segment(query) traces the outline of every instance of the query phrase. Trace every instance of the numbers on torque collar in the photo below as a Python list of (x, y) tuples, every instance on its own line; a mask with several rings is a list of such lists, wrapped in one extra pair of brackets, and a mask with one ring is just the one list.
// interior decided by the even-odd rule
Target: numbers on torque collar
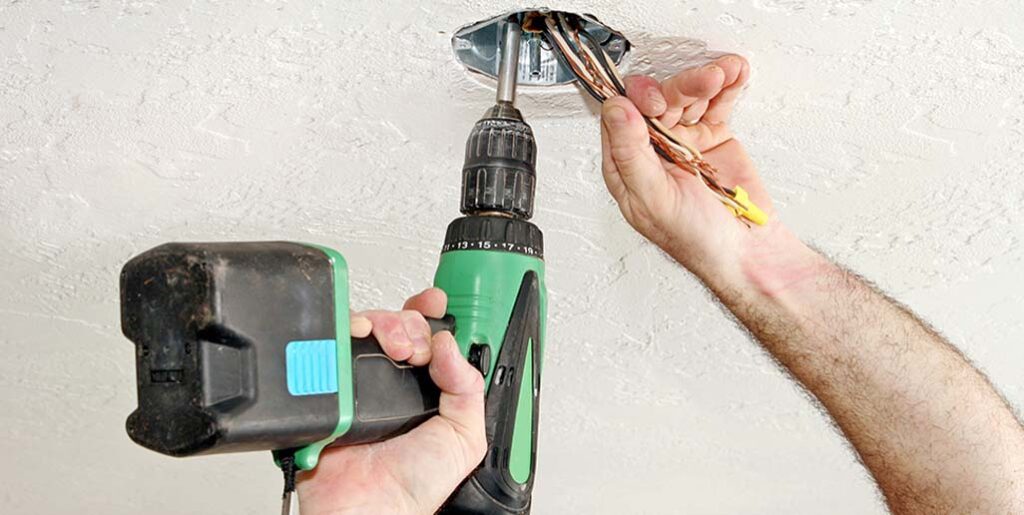
[(459, 241), (445, 244), (442, 249), (442, 252), (461, 250), (493, 250), (519, 253), (531, 256), (538, 256), (541, 254), (534, 247), (525, 245), (519, 245), (509, 242), (505, 242), (485, 240), (483, 241)]

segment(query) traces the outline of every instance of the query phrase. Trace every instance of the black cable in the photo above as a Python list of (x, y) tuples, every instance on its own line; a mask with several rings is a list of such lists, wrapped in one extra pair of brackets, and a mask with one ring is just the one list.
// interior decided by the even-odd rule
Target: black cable
[[(577, 78), (577, 80), (590, 95), (599, 102), (604, 103), (605, 97), (599, 93), (585, 80), (579, 75), (569, 62), (567, 57), (563, 55), (560, 47), (552, 41), (551, 42), (553, 47), (559, 50), (555, 53), (560, 56), (563, 62), (566, 66)], [(571, 37), (566, 30), (566, 24), (563, 23), (565, 17), (559, 12), (554, 24), (562, 39), (572, 50), (579, 54), (581, 51), (577, 49), (575, 38)]]
[(289, 452), (280, 456), (278, 460), (283, 474), (284, 481), (284, 485), (282, 497), (282, 515), (290, 515), (291, 511), (291, 499), (292, 495), (295, 490), (296, 476), (296, 466), (294, 453)]
[(616, 74), (612, 72), (614, 64), (608, 62), (604, 51), (592, 34), (580, 28), (577, 32), (589, 45), (600, 66), (604, 69), (606, 75), (610, 78), (612, 85), (621, 95), (626, 96), (626, 91), (625, 86), (619, 80)]
[(557, 18), (555, 21), (555, 25), (563, 39), (570, 47), (575, 49), (575, 43), (574, 38), (571, 38), (569, 34), (566, 30), (566, 26), (562, 22), (564, 17), (559, 13), (557, 13)]
[[(652, 147), (656, 153), (663, 159), (671, 163), (675, 163), (669, 154), (663, 149), (659, 145), (651, 144)], [(652, 142), (653, 144), (653, 139)]]
[[(555, 25), (564, 41), (578, 54), (583, 54), (577, 43), (578, 39), (571, 36), (567, 31), (567, 25), (572, 25), (578, 35), (588, 42), (592, 51), (606, 75), (610, 78), (612, 87), (621, 95), (626, 96), (625, 86), (618, 79), (612, 71), (613, 65), (606, 60), (604, 51), (593, 35), (586, 31), (580, 18), (572, 14), (564, 16), (559, 12)], [(566, 58), (562, 55), (562, 60), (584, 86), (587, 91), (596, 99), (600, 101), (605, 99), (585, 82), (568, 63)], [(552, 40), (552, 46), (558, 48)], [(561, 56), (560, 50), (557, 54)]]
[(564, 54), (559, 46), (555, 42), (553, 38), (550, 34), (550, 30), (546, 27), (543, 32), (544, 36), (548, 38), (548, 42), (554, 53), (564, 66), (567, 69), (577, 78), (577, 83), (581, 85), (584, 90), (591, 96), (599, 102), (603, 102), (604, 98), (600, 95), (577, 73), (570, 63), (568, 59)]
[(281, 467), (284, 479), (284, 493), (286, 494), (295, 491), (296, 474), (296, 470), (294, 454), (290, 454), (281, 458)]

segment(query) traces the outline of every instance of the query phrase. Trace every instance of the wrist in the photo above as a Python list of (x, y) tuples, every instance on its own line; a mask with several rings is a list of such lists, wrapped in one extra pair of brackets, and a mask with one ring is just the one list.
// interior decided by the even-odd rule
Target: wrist
[(759, 302), (787, 303), (799, 295), (801, 290), (812, 286), (833, 264), (805, 244), (791, 231), (776, 219), (768, 225), (763, 227), (743, 228), (728, 245), (723, 246), (724, 251), (698, 265), (688, 266), (705, 284), (720, 296), (727, 293), (732, 296), (738, 295)]

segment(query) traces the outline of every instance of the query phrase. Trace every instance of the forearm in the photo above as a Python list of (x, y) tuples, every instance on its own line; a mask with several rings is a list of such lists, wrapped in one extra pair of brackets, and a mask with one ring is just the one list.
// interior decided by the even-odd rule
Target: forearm
[(894, 513), (982, 512), (1001, 513), (1024, 511), (1024, 431), (1006, 404), (985, 378), (951, 346), (908, 311), (803, 244), (786, 229), (776, 224), (764, 231), (769, 234), (734, 259), (723, 257), (715, 269), (697, 271), (704, 281), (768, 351), (821, 402), (854, 447), (878, 483)]

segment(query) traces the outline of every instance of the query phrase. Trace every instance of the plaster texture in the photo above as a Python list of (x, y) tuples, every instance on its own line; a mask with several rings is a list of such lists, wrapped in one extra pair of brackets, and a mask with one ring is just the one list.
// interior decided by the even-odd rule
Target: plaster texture
[[(392, 307), (430, 281), (446, 223), (456, 215), (463, 142), (473, 122), (491, 103), (493, 86), (464, 72), (453, 60), (448, 39), (457, 27), (516, 7), (508, 1), (454, 0), (435, 2), (308, 1), (186, 2), (69, 0), (1, 3), (0, 8), (0, 452), (0, 511), (13, 514), (270, 513), (277, 508), (281, 480), (266, 455), (233, 455), (174, 461), (134, 446), (124, 434), (123, 421), (134, 405), (132, 347), (119, 333), (117, 275), (128, 257), (167, 240), (291, 239), (318, 242), (341, 249), (350, 261), (356, 307)], [(987, 373), (1018, 411), (1024, 406), (1024, 297), (1021, 165), (1024, 161), (1024, 3), (1007, 0), (734, 0), (626, 2), (554, 2), (551, 7), (592, 12), (636, 43), (630, 67), (663, 76), (715, 50), (742, 52), (756, 69), (734, 124), (762, 169), (786, 222), (828, 254), (870, 278), (938, 327)], [(725, 315), (694, 280), (628, 229), (601, 184), (596, 108), (571, 88), (520, 93), (521, 108), (535, 130), (540, 147), (536, 222), (546, 231), (551, 311), (544, 383), (536, 513), (884, 514), (874, 486), (825, 417)]]

